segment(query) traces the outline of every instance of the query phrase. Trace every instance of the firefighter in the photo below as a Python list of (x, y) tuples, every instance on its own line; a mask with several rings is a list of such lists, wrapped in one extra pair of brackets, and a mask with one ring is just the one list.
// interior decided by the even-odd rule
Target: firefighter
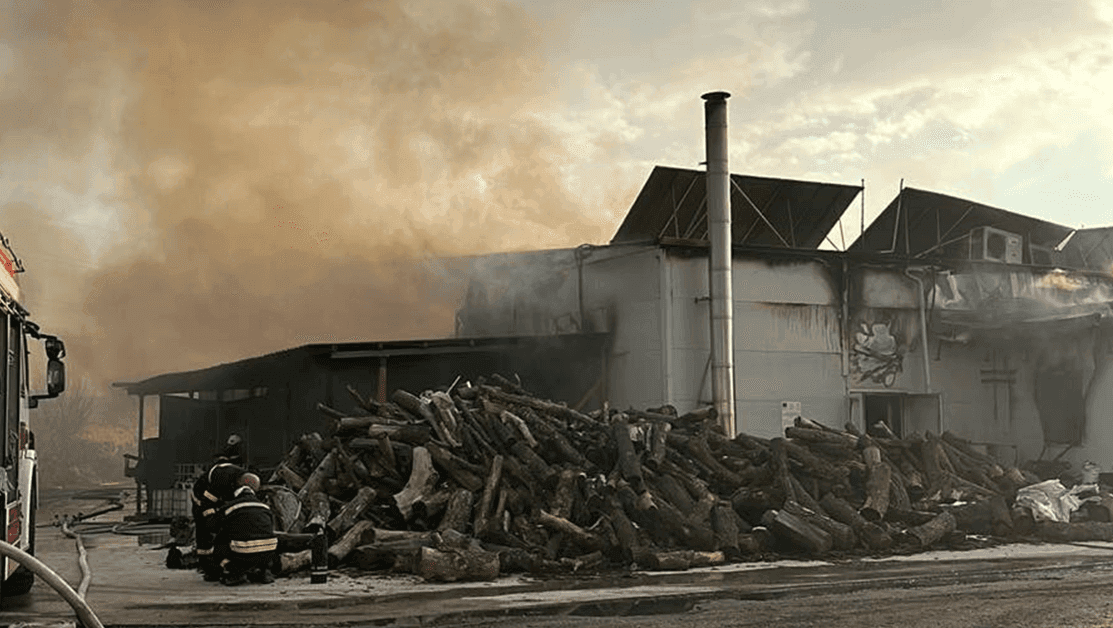
[(217, 517), (219, 510), (220, 500), (209, 490), (208, 473), (203, 473), (194, 483), (191, 496), (193, 502), (192, 513), (195, 530), (196, 553), (199, 561), (198, 568), (206, 581), (218, 581), (221, 573), (214, 559), (214, 535), (217, 525)]
[(230, 463), (241, 466), (244, 466), (244, 443), (241, 437), (237, 434), (231, 434), (227, 440), (224, 447), (219, 455), (219, 457)]
[(230, 586), (240, 585), (248, 581), (259, 583), (270, 583), (275, 581), (270, 569), (277, 551), (277, 537), (275, 533), (273, 517), (269, 507), (255, 496), (261, 482), (257, 476), (251, 473), (243, 473), (238, 480), (238, 486), (231, 499), (224, 504), (220, 511), (219, 529), (215, 538), (216, 551), (222, 571), (221, 583)]
[(192, 494), (193, 507), (192, 512), (195, 528), (196, 551), (199, 561), (199, 569), (206, 581), (215, 581), (220, 579), (221, 571), (214, 556), (214, 536), (219, 526), (218, 520), (222, 504), (232, 498), (240, 477), (247, 471), (233, 462), (236, 458), (227, 445), (206, 472), (194, 482)]

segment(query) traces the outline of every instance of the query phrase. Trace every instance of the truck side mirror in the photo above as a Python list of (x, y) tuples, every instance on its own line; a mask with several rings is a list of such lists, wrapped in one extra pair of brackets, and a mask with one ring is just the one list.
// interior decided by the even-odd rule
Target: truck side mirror
[(60, 359), (49, 359), (47, 366), (47, 393), (49, 397), (55, 397), (61, 394), (65, 388), (65, 365)]

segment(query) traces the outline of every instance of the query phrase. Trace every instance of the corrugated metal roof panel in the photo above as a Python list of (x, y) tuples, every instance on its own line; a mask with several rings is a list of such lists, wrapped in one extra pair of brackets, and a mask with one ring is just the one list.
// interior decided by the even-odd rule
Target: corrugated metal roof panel
[[(770, 246), (813, 249), (819, 246), (861, 189), (857, 186), (761, 177), (733, 174), (731, 195), (733, 243), (741, 245)], [(656, 240), (662, 237), (706, 239), (706, 175), (704, 171), (656, 166), (610, 243)]]
[(1017, 234), (1026, 238), (1026, 242), (1041, 246), (1055, 246), (1072, 231), (1069, 227), (963, 199), (933, 192), (906, 187), (869, 226), (859, 238), (848, 247), (848, 251), (861, 252), (889, 253), (903, 257), (931, 257), (962, 259), (968, 256), (968, 234), (977, 227), (991, 227)]

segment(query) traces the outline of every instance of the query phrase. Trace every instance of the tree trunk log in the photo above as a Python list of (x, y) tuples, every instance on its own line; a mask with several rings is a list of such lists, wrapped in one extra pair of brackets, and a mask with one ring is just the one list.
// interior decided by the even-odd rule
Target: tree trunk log
[(284, 553), (279, 555), (280, 565), (279, 570), (281, 574), (291, 574), (306, 568), (312, 563), (312, 550), (308, 549), (294, 553)]
[(603, 548), (602, 540), (597, 536), (584, 530), (575, 524), (564, 518), (555, 516), (541, 509), (538, 514), (538, 522), (550, 530), (563, 534), (568, 537), (579, 546), (589, 551), (597, 551)]
[(311, 493), (302, 501), (307, 519), (305, 529), (314, 530), (324, 527), (330, 518), (330, 502), (327, 494), (322, 491)]
[(782, 509), (787, 513), (792, 514), (826, 532), (831, 536), (833, 548), (839, 550), (851, 550), (857, 545), (857, 537), (851, 526), (833, 519), (825, 514), (806, 508), (795, 502), (787, 502)]
[(445, 513), (437, 529), (443, 531), (451, 529), (464, 533), (472, 519), (472, 512), (474, 504), (474, 493), (466, 489), (461, 488), (454, 492), (448, 502)]
[[(369, 439), (380, 439), (386, 437), (398, 442), (405, 442), (414, 445), (424, 445), (432, 439), (432, 430), (428, 427), (416, 424), (400, 425), (392, 425), (372, 424), (366, 432)], [(362, 439), (353, 439), (351, 446), (356, 449), (358, 441), (362, 447)]]
[(296, 493), (289, 488), (283, 487), (275, 487), (270, 490), (269, 501), (275, 517), (276, 530), (291, 533), (300, 533), (303, 523), (301, 515), (303, 511), (303, 506)]
[(867, 521), (876, 522), (881, 521), (888, 509), (892, 478), (891, 470), (888, 464), (879, 461), (868, 469), (868, 473), (866, 485), (867, 499), (861, 510), (861, 514)]
[(494, 580), (499, 575), (500, 562), (498, 554), (480, 549), (437, 549), (423, 546), (415, 573), (427, 581), (436, 582), (477, 581)]
[(498, 454), (492, 461), (481, 499), (475, 513), (473, 528), (473, 534), (478, 537), (485, 532), (489, 524), (489, 517), (492, 504), (496, 497), (501, 479), (504, 457)]
[(304, 502), (307, 496), (310, 494), (323, 491), (326, 480), (335, 476), (336, 470), (335, 452), (331, 451), (321, 460), (299, 491), (298, 497)]
[(460, 429), (460, 419), (457, 414), (454, 402), (448, 394), (443, 392), (433, 392), (430, 401), (436, 417), (443, 430), (446, 442), (458, 449), (462, 444)]
[(360, 488), (355, 497), (342, 507), (338, 514), (327, 523), (334, 537), (341, 535), (351, 528), (370, 505), (376, 497), (376, 493), (374, 489), (365, 486)]
[(414, 503), (427, 497), (431, 494), (439, 476), (433, 466), (429, 451), (423, 447), (414, 447), (413, 452), (413, 461), (409, 479), (403, 490), (394, 496), (397, 507), (405, 519), (409, 520), (412, 516)]
[(553, 493), (552, 499), (550, 505), (551, 514), (558, 517), (567, 518), (571, 517), (574, 500), (574, 493), (576, 486), (576, 480), (581, 472), (571, 469), (566, 469), (560, 473), (559, 480), (556, 489)]
[(364, 520), (358, 522), (353, 526), (328, 549), (330, 568), (334, 568), (342, 562), (355, 547), (366, 544), (374, 540), (374, 528), (371, 522)]
[(640, 461), (634, 450), (629, 431), (629, 423), (621, 414), (619, 419), (614, 421), (611, 426), (612, 437), (616, 443), (618, 456), (618, 466), (623, 476), (637, 494), (644, 492), (646, 488)]
[(275, 470), (273, 478), (282, 480), (291, 489), (296, 492), (301, 490), (307, 481), (298, 474), (282, 463)]
[(956, 529), (956, 522), (954, 516), (949, 512), (943, 512), (927, 523), (911, 528), (906, 531), (906, 535), (912, 539), (914, 539), (916, 544), (922, 549), (929, 547)]
[(739, 546), (739, 529), (737, 523), (737, 517), (730, 505), (725, 502), (718, 502), (712, 510), (711, 515), (711, 522), (717, 548), (727, 553), (727, 555), (735, 559), (740, 558), (742, 552)]
[(772, 530), (774, 534), (796, 548), (814, 556), (823, 555), (831, 550), (833, 546), (833, 540), (827, 532), (796, 516), (784, 510), (771, 510), (764, 515), (762, 522), (765, 526)]
[(582, 425), (590, 425), (595, 422), (589, 417), (566, 406), (537, 399), (530, 396), (507, 393), (490, 386), (481, 386), (480, 390), (487, 395), (500, 400), (532, 408), (563, 420)]
[(430, 454), (434, 463), (451, 477), (462, 487), (474, 492), (479, 491), (483, 486), (483, 480), (475, 474), (471, 464), (434, 443), (429, 443), (426, 447)]
[(846, 501), (829, 493), (820, 502), (826, 512), (834, 519), (850, 526), (869, 549), (877, 551), (887, 550), (893, 545), (892, 537), (882, 528), (876, 524), (867, 521)]

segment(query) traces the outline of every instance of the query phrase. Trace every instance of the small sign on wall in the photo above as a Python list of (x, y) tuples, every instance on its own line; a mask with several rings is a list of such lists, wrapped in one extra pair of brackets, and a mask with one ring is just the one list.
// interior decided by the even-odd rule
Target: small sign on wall
[(782, 419), (782, 435), (785, 428), (793, 426), (795, 418), (802, 415), (802, 403), (797, 401), (782, 401), (781, 407)]

